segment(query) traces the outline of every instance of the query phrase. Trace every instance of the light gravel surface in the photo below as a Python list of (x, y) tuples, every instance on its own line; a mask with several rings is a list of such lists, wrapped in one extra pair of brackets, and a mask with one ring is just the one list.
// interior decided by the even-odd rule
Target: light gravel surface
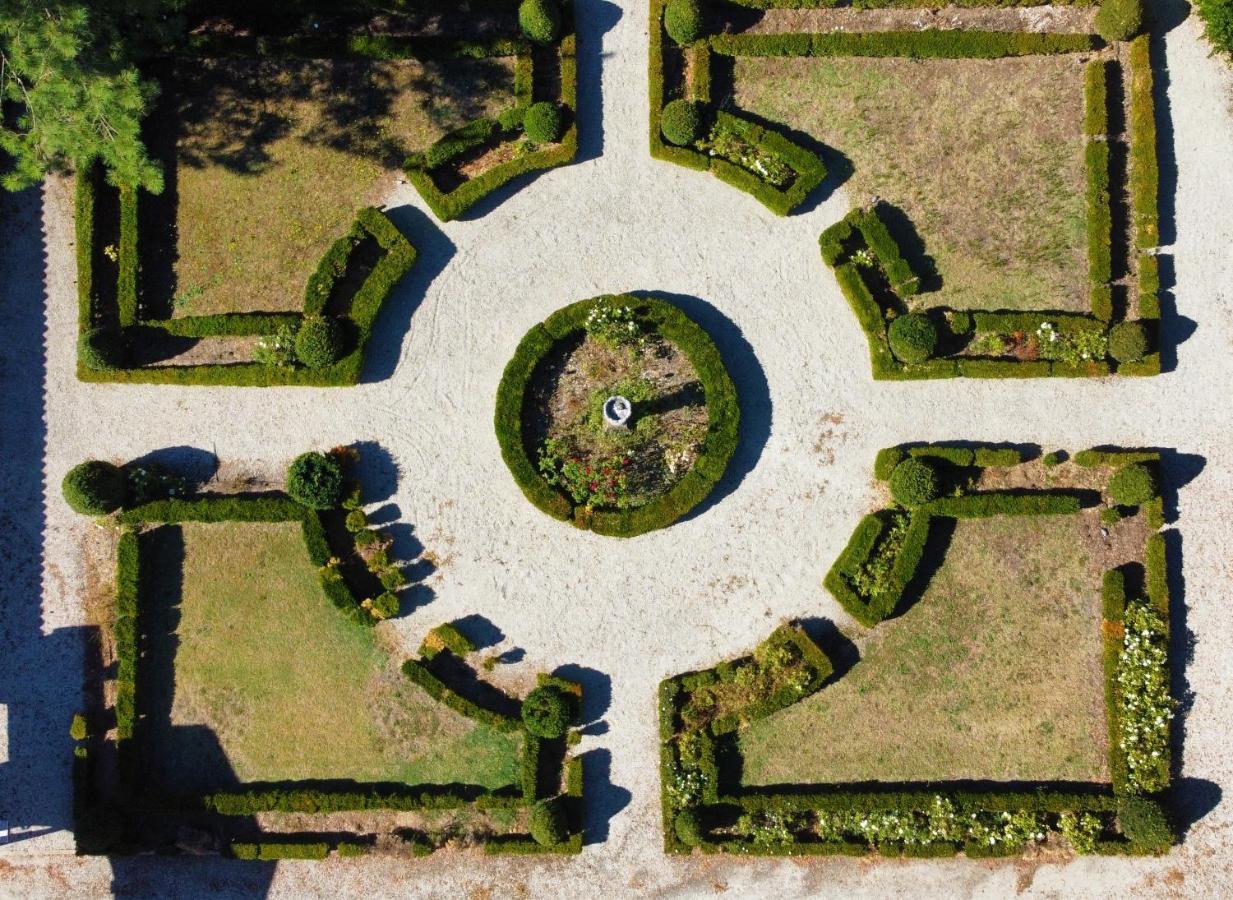
[[(425, 255), (378, 327), (377, 380), (353, 389), (191, 389), (80, 384), (73, 374), (75, 315), (71, 184), (59, 181), (5, 206), (2, 368), (3, 678), (8, 752), (0, 772), (0, 814), (21, 830), (0, 853), (0, 892), (11, 896), (172, 895), (599, 897), (639, 895), (824, 896), (1216, 896), (1233, 890), (1229, 869), (1233, 771), (1227, 737), (1233, 716), (1229, 615), (1233, 343), (1233, 192), (1229, 73), (1208, 56), (1192, 20), (1171, 30), (1167, 43), (1172, 152), (1164, 131), (1167, 197), (1176, 153), (1175, 297), (1167, 330), (1181, 338), (1175, 370), (1156, 379), (872, 383), (863, 336), (817, 252), (816, 235), (849, 207), (842, 187), (803, 214), (782, 220), (716, 179), (648, 159), (646, 144), (646, 12), (642, 4), (579, 0), (586, 161), (542, 176), (473, 220), (436, 227), (406, 186), (389, 199), (393, 213)], [(655, 689), (660, 678), (747, 650), (785, 616), (826, 617), (853, 626), (820, 586), (821, 576), (874, 498), (869, 474), (875, 449), (901, 440), (1004, 440), (1075, 449), (1103, 443), (1168, 447), (1184, 549), (1184, 633), (1194, 640), (1179, 686), (1193, 693), (1185, 716), (1183, 797), (1195, 823), (1182, 847), (1164, 859), (1083, 859), (1063, 865), (1042, 862), (680, 859), (662, 855), (659, 823)], [(445, 854), (413, 863), (379, 859), (272, 865), (146, 858), (110, 862), (71, 856), (67, 726), (80, 686), (81, 546), (89, 525), (66, 509), (57, 487), (66, 469), (87, 456), (129, 459), (167, 447), (197, 448), (260, 470), (277, 471), (295, 452), (369, 440), (369, 482), (409, 554), (422, 545), (439, 560), (428, 604), (393, 624), (409, 646), (441, 620), (484, 615), (537, 667), (579, 666), (601, 724), (583, 742), (599, 759), (588, 785), (592, 843), (574, 860), (503, 860)], [(666, 530), (624, 542), (577, 531), (546, 518), (522, 498), (501, 461), (491, 424), (493, 396), (504, 365), (527, 328), (567, 302), (599, 293), (644, 290), (677, 298), (715, 334), (742, 393), (746, 435), (725, 488), (701, 513)]]

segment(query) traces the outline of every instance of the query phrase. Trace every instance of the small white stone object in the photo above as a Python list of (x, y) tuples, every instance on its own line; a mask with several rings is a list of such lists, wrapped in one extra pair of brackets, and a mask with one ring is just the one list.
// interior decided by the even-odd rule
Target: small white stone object
[(618, 395), (607, 398), (602, 407), (604, 423), (607, 428), (626, 428), (632, 413), (632, 405), (629, 400), (624, 397)]

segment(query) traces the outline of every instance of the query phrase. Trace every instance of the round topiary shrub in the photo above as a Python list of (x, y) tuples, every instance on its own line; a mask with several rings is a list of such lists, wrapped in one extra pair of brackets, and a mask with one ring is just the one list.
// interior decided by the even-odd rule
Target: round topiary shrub
[(917, 313), (911, 313), (897, 317), (891, 322), (888, 337), (890, 348), (895, 357), (904, 363), (915, 364), (923, 363), (933, 356), (938, 342), (938, 334), (936, 326), (927, 316)]
[(561, 26), (561, 10), (556, 0), (523, 0), (519, 8), (519, 24), (526, 37), (535, 43), (546, 44), (550, 43), (556, 38)]
[(1144, 23), (1144, 12), (1142, 0), (1102, 0), (1094, 21), (1095, 29), (1102, 39), (1109, 42), (1130, 40), (1141, 33)]
[(529, 820), (529, 829), (534, 841), (543, 846), (555, 846), (569, 839), (569, 830), (564, 808), (559, 798), (537, 802), (531, 809)]
[(527, 137), (537, 143), (554, 143), (559, 141), (564, 130), (564, 118), (563, 111), (557, 103), (542, 101), (533, 104), (527, 109), (523, 121), (523, 127)]
[(308, 316), (304, 320), (296, 336), (295, 344), (296, 356), (300, 363), (309, 368), (316, 369), (327, 367), (338, 362), (344, 354), (344, 339), (341, 327), (336, 319), (322, 316)]
[(692, 44), (700, 38), (702, 30), (702, 12), (698, 0), (668, 0), (664, 13), (664, 27), (668, 34), (679, 45), (684, 46)]
[(291, 464), (287, 474), (287, 492), (294, 500), (311, 509), (326, 510), (338, 507), (341, 501), (343, 492), (343, 473), (340, 465), (334, 458), (318, 452), (310, 452), (299, 455)]
[(348, 531), (353, 534), (363, 531), (368, 527), (368, 519), (366, 513), (361, 509), (351, 509), (345, 518), (345, 526)]
[(571, 720), (571, 703), (563, 691), (553, 685), (546, 685), (535, 689), (524, 699), (521, 710), (523, 722), (530, 733), (540, 738), (555, 739), (564, 735)]
[(674, 831), (678, 839), (684, 844), (691, 847), (700, 846), (705, 839), (696, 813), (693, 809), (683, 809), (676, 817), (674, 823)]
[(940, 491), (940, 481), (937, 470), (932, 464), (915, 457), (909, 457), (900, 463), (893, 472), (890, 481), (890, 490), (894, 499), (903, 506), (911, 508), (920, 506), (937, 498)]
[(1138, 506), (1158, 496), (1158, 486), (1155, 474), (1149, 467), (1141, 464), (1132, 464), (1119, 469), (1110, 480), (1108, 487), (1108, 494), (1115, 503), (1122, 506)]
[(108, 462), (93, 460), (81, 463), (70, 470), (63, 479), (62, 490), (66, 501), (73, 510), (83, 515), (102, 515), (110, 513), (123, 506), (126, 495), (127, 480), (121, 468)]
[(109, 371), (119, 368), (124, 364), (126, 352), (125, 344), (122, 332), (113, 328), (93, 328), (82, 333), (79, 338), (79, 359), (87, 368), (98, 371)]
[(661, 119), (661, 132), (666, 140), (677, 146), (686, 146), (695, 142), (700, 136), (702, 124), (700, 110), (697, 104), (686, 100), (678, 99), (670, 102), (663, 108)]
[(1142, 360), (1148, 352), (1148, 342), (1146, 330), (1139, 321), (1125, 321), (1117, 324), (1109, 332), (1108, 346), (1110, 355), (1120, 363), (1135, 362)]
[(1117, 817), (1120, 830), (1137, 848), (1145, 850), (1163, 850), (1173, 843), (1175, 835), (1166, 815), (1159, 803), (1151, 799), (1140, 797), (1125, 797), (1118, 804)]
[(381, 620), (388, 619), (398, 615), (400, 608), (400, 601), (398, 595), (387, 590), (372, 600), (370, 611), (374, 618)]

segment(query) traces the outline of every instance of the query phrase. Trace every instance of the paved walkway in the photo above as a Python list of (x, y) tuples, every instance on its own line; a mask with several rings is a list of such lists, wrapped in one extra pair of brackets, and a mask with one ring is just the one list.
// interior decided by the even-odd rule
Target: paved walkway
[[(473, 220), (436, 227), (408, 188), (389, 199), (394, 215), (424, 254), (380, 327), (375, 382), (347, 390), (134, 387), (80, 384), (73, 376), (75, 317), (71, 191), (63, 182), (47, 186), (40, 221), (34, 197), (18, 198), (6, 268), (3, 316), (3, 434), (4, 666), (0, 697), (7, 705), (10, 756), (0, 773), (0, 814), (40, 835), (0, 850), (0, 892), (24, 895), (116, 891), (158, 894), (273, 892), (281, 895), (454, 896), (613, 896), (635, 894), (766, 896), (1008, 895), (1021, 888), (1071, 895), (1155, 894), (1170, 884), (1208, 893), (1228, 884), (1228, 798), (1199, 821), (1182, 848), (1165, 860), (1085, 859), (1063, 866), (954, 860), (876, 864), (851, 860), (679, 860), (660, 850), (655, 689), (661, 677), (744, 651), (789, 616), (821, 616), (851, 624), (820, 586), (821, 576), (871, 502), (870, 471), (875, 449), (904, 440), (1005, 440), (1076, 449), (1105, 443), (1170, 447), (1185, 554), (1185, 632), (1194, 635), (1193, 655), (1180, 678), (1194, 698), (1186, 719), (1184, 796), (1196, 813), (1233, 786), (1227, 735), (1233, 716), (1229, 602), (1233, 339), (1233, 189), (1229, 75), (1207, 57), (1192, 21), (1169, 32), (1167, 82), (1173, 144), (1164, 157), (1169, 178), (1176, 153), (1176, 310), (1166, 322), (1180, 343), (1175, 372), (1145, 380), (871, 382), (864, 339), (818, 254), (815, 238), (849, 206), (842, 188), (802, 215), (781, 219), (711, 177), (649, 160), (646, 144), (646, 10), (642, 3), (578, 0), (585, 162), (546, 174)], [(66, 468), (88, 456), (136, 457), (161, 448), (195, 448), (274, 470), (307, 446), (325, 447), (370, 440), (371, 484), (400, 526), (403, 550), (425, 547), (439, 559), (431, 603), (395, 624), (409, 646), (440, 621), (474, 613), (487, 617), (534, 666), (578, 665), (603, 725), (583, 742), (601, 761), (590, 784), (592, 833), (607, 838), (573, 861), (461, 859), (445, 855), (412, 864), (383, 859), (244, 868), (221, 861), (79, 860), (70, 856), (67, 727), (80, 684), (81, 540), (89, 526), (66, 510), (57, 487)], [(519, 494), (500, 459), (491, 424), (493, 396), (503, 367), (526, 328), (569, 301), (605, 291), (654, 290), (676, 299), (717, 336), (743, 396), (746, 433), (726, 488), (708, 509), (673, 528), (623, 543), (572, 530), (539, 514)], [(46, 484), (41, 518), (29, 472), (41, 458)], [(45, 326), (45, 361), (29, 350)]]

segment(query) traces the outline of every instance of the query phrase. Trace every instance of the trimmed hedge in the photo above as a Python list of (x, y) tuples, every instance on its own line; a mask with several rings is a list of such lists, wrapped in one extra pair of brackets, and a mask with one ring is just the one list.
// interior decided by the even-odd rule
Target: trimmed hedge
[(1109, 130), (1108, 93), (1108, 80), (1110, 64), (1104, 60), (1091, 60), (1085, 68), (1085, 134), (1092, 138), (1107, 135)]
[(990, 492), (941, 498), (926, 505), (925, 509), (931, 514), (959, 519), (1022, 515), (1065, 515), (1077, 513), (1081, 510), (1080, 498), (1072, 494), (1050, 493), (1017, 494)]
[(563, 133), (565, 122), (562, 110), (555, 102), (541, 101), (531, 105), (526, 111), (522, 124), (527, 137), (532, 141), (539, 143), (556, 143)]
[(99, 460), (91, 460), (76, 465), (66, 473), (62, 481), (62, 493), (70, 508), (79, 514), (95, 516), (108, 514), (120, 508), (125, 500), (127, 489), (126, 478), (121, 468), (111, 463)]
[(679, 45), (684, 46), (692, 44), (701, 37), (703, 24), (702, 11), (699, 0), (667, 0), (663, 19), (665, 32)]
[(1094, 22), (1095, 29), (1102, 39), (1109, 43), (1130, 40), (1142, 32), (1144, 25), (1144, 15), (1143, 0), (1101, 0)]
[(559, 688), (552, 685), (543, 685), (532, 690), (523, 701), (521, 711), (523, 725), (530, 734), (542, 739), (553, 740), (564, 736), (573, 717), (571, 701)]
[(924, 363), (933, 356), (938, 344), (938, 334), (936, 326), (926, 315), (919, 313), (910, 313), (891, 320), (887, 335), (892, 354), (902, 362), (910, 364)]
[(677, 146), (690, 146), (701, 136), (702, 118), (697, 104), (688, 100), (678, 99), (667, 103), (662, 111), (661, 128), (664, 139)]
[(1020, 32), (989, 32), (928, 29), (919, 31), (796, 33), (788, 34), (715, 34), (708, 39), (715, 53), (730, 56), (824, 56), (930, 58), (968, 58), (991, 59), (1019, 56), (1086, 52), (1097, 48), (1099, 40), (1092, 34), (1047, 34)]
[(1106, 285), (1112, 277), (1112, 215), (1111, 210), (1109, 160), (1109, 146), (1106, 141), (1092, 140), (1087, 143), (1085, 154), (1085, 165), (1087, 177), (1088, 254), (1090, 283), (1094, 286)]
[(937, 498), (941, 488), (938, 472), (934, 466), (916, 457), (911, 457), (898, 464), (889, 481), (892, 498), (904, 506), (910, 508), (922, 506)]
[(307, 843), (254, 843), (232, 842), (230, 846), (231, 855), (236, 859), (245, 860), (280, 860), (284, 859), (319, 860), (327, 858), (330, 849), (328, 844), (319, 842)]
[(501, 731), (510, 732), (519, 730), (521, 723), (517, 720), (482, 707), (452, 690), (422, 663), (414, 659), (406, 659), (402, 665), (402, 672), (407, 678), (427, 692), (430, 696), (464, 716)]
[[(546, 514), (607, 536), (630, 537), (670, 525), (702, 501), (722, 477), (739, 440), (740, 410), (736, 391), (716, 346), (706, 332), (675, 306), (662, 300), (621, 295), (605, 295), (566, 306), (527, 332), (507, 364), (497, 391), (494, 426), (505, 463), (527, 499)], [(525, 392), (538, 365), (558, 342), (581, 332), (587, 313), (600, 302), (633, 308), (635, 315), (683, 352), (697, 371), (708, 409), (708, 428), (703, 447), (691, 471), (668, 492), (637, 508), (626, 510), (587, 510), (545, 481), (529, 454), (523, 437), (522, 416)]]
[(541, 44), (550, 44), (556, 39), (561, 27), (561, 9), (556, 0), (522, 0), (518, 12), (519, 25), (523, 33), (528, 39)]

